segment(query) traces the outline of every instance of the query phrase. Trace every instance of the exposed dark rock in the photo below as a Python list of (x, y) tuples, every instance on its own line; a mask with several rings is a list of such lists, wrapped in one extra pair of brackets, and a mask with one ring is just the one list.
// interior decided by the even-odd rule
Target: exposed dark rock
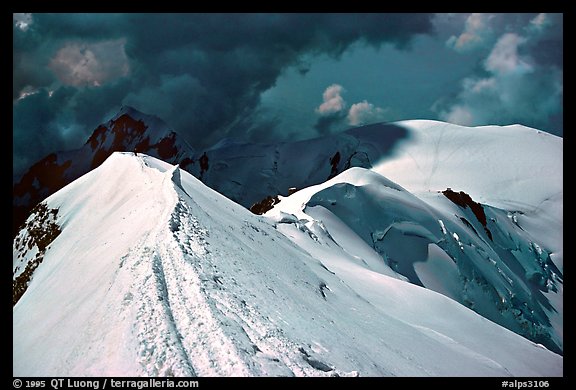
[(202, 156), (199, 158), (200, 168), (201, 169), (200, 174), (200, 180), (202, 180), (204, 174), (209, 168), (209, 159), (205, 151)]
[(338, 164), (340, 163), (341, 157), (340, 152), (338, 151), (329, 159), (331, 167), (331, 172), (328, 178), (329, 179), (333, 178), (334, 177), (338, 174)]
[(255, 214), (260, 215), (261, 215), (272, 209), (274, 205), (280, 202), (278, 196), (268, 196), (262, 200), (261, 201), (254, 204), (250, 207), (250, 211)]
[(453, 191), (451, 188), (447, 188), (446, 190), (442, 192), (448, 199), (459, 206), (464, 209), (467, 207), (470, 208), (473, 213), (484, 228), (485, 231), (490, 240), (493, 240), (492, 235), (490, 231), (487, 226), (487, 218), (482, 205), (472, 200), (472, 198), (466, 193), (462, 191), (458, 192)]
[(26, 248), (31, 249), (35, 246), (39, 249), (35, 257), (26, 264), (26, 267), (22, 273), (13, 279), (13, 305), (15, 305), (26, 291), (34, 272), (43, 261), (45, 252), (48, 247), (61, 232), (60, 228), (55, 221), (58, 210), (54, 209), (49, 210), (45, 203), (40, 203), (32, 210), (33, 219), (30, 220), (22, 227), (27, 231), (26, 240), (16, 240), (16, 249), (21, 252)]
[(180, 167), (185, 170), (187, 169), (189, 165), (194, 164), (194, 160), (193, 159), (189, 157), (185, 157), (179, 164)]

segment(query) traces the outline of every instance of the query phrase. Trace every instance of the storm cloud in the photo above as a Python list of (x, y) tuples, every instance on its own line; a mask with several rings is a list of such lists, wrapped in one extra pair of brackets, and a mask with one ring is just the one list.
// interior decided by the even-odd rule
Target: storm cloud
[(255, 116), (262, 92), (272, 87), (284, 68), (295, 66), (305, 74), (307, 66), (302, 57), (318, 55), (340, 56), (354, 43), (359, 41), (377, 47), (387, 42), (399, 48), (407, 48), (415, 35), (432, 33), (432, 15), (422, 14), (122, 14), (15, 14), (13, 20), (13, 58), (14, 172), (18, 173), (38, 159), (53, 151), (80, 145), (97, 124), (105, 120), (124, 103), (161, 117), (195, 147), (204, 148), (227, 136), (247, 136), (262, 133), (262, 124), (250, 123), (243, 119)]

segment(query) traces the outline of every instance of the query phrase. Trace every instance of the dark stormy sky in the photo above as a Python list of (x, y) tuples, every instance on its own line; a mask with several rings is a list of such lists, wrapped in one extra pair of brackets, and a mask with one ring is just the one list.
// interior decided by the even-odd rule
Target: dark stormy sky
[(508, 124), (519, 123), (563, 136), (563, 18), (561, 14), (501, 14), (13, 14), (13, 132), (14, 174), (18, 174), (47, 153), (81, 147), (96, 126), (114, 115), (123, 103), (160, 117), (197, 149), (208, 147), (226, 136), (261, 142), (310, 138), (373, 122), (409, 119), (436, 119), (464, 125)]

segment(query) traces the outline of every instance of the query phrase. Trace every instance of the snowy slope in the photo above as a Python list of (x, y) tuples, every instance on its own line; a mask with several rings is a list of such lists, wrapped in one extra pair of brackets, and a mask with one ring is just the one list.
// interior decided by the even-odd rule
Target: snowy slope
[[(378, 254), (344, 227), (332, 230), (334, 241), (330, 241), (321, 223), (302, 224), (289, 214), (273, 219), (256, 216), (207, 187), (186, 172), (154, 158), (142, 155), (115, 153), (100, 166), (49, 197), (15, 239), (13, 260), (16, 280), (26, 277), (30, 264), (36, 264), (29, 285), (13, 309), (13, 347), (14, 375), (84, 376), (137, 375), (318, 375), (389, 375), (562, 376), (562, 357), (488, 320), (443, 295), (408, 282), (388, 266), (377, 261)], [(438, 263), (446, 260), (436, 253)]]
[[(460, 207), (442, 193), (427, 193), (427, 203), (393, 182), (372, 171), (361, 168), (352, 168), (320, 185), (304, 189), (280, 201), (267, 215), (280, 223), (280, 229), (308, 251), (319, 251), (319, 258), (331, 262), (336, 257), (330, 253), (321, 254), (327, 246), (335, 245), (358, 259), (358, 265), (379, 272), (374, 266), (384, 264), (411, 282), (443, 294), (469, 307), (486, 317), (560, 353), (563, 343), (562, 272), (556, 267), (547, 251), (542, 248), (537, 237), (532, 236), (515, 223), (509, 212), (483, 205), (486, 222), (485, 227), (469, 207)], [(306, 240), (292, 233), (299, 226), (316, 227), (313, 234), (324, 239)], [(353, 236), (372, 251), (369, 261), (360, 256), (355, 245), (348, 251)]]
[[(406, 194), (388, 199), (400, 206), (404, 220), (413, 223), (413, 216), (405, 214), (406, 206), (424, 209), (430, 206), (435, 216), (426, 216), (427, 221), (416, 221), (416, 226), (424, 225), (434, 233), (420, 240), (407, 240), (411, 252), (395, 248), (396, 241), (408, 235), (417, 236), (423, 232), (413, 232), (410, 224), (392, 226), (374, 191), (359, 190), (357, 198), (346, 199), (346, 208), (359, 218), (346, 218), (336, 213), (341, 224), (359, 233), (366, 245), (379, 247), (378, 258), (371, 265), (390, 261), (398, 267), (397, 271), (415, 283), (445, 294), (515, 331), (558, 351), (562, 350), (563, 320), (562, 278), (563, 266), (563, 138), (520, 125), (467, 127), (429, 120), (412, 120), (359, 127), (326, 137), (298, 142), (263, 145), (224, 142), (205, 152), (208, 164), (203, 170), (197, 164), (189, 169), (206, 184), (246, 207), (267, 198), (270, 205), (275, 195), (286, 196), (292, 186), (300, 189), (323, 183), (352, 167), (366, 168), (384, 176), (406, 189), (412, 201), (405, 205)], [(449, 230), (468, 242), (462, 256), (458, 256), (459, 244), (450, 251), (433, 246), (445, 239), (438, 227), (438, 219), (455, 223), (459, 230)], [(457, 194), (463, 191), (475, 202), (483, 205), (487, 226), (478, 220), (470, 208), (461, 208), (438, 192), (451, 188)], [(457, 272), (451, 265), (460, 257), (467, 259)], [(381, 215), (379, 225), (366, 226), (374, 215)], [(296, 214), (302, 209), (290, 206), (285, 213)], [(511, 313), (501, 314), (503, 298)], [(372, 233), (387, 238), (374, 244)], [(347, 193), (344, 188), (332, 190), (330, 196), (339, 196), (336, 192)], [(546, 287), (547, 280), (558, 277), (551, 287)], [(494, 240), (483, 233), (487, 229), (490, 235), (495, 231)], [(515, 285), (509, 289), (507, 278)], [(315, 219), (321, 224), (324, 216)], [(430, 261), (423, 261), (430, 252)], [(488, 295), (481, 300), (477, 295)], [(499, 268), (506, 276), (500, 276)]]
[[(552, 258), (559, 269), (563, 268), (563, 139), (545, 132), (519, 125), (467, 127), (429, 120), (410, 120), (396, 123), (410, 130), (410, 136), (397, 143), (394, 156), (383, 157), (372, 169), (392, 180), (418, 196), (427, 192), (443, 190), (448, 187), (470, 194), (475, 201), (513, 212), (518, 224), (525, 230), (537, 238), (553, 253)], [(359, 127), (351, 132), (361, 131)]]
[(444, 190), (447, 186), (470, 193), (473, 198), (482, 203), (510, 210), (531, 211), (546, 201), (562, 195), (563, 187), (563, 167), (562, 163), (563, 147), (562, 138), (521, 125), (466, 127), (432, 120), (411, 120), (397, 123), (410, 130), (410, 136), (397, 144), (395, 157), (385, 158), (373, 167), (375, 171), (398, 183), (411, 192), (418, 192)]

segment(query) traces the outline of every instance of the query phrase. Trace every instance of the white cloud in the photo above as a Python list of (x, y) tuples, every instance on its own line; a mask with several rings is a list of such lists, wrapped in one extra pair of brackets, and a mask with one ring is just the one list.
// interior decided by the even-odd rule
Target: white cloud
[(389, 109), (385, 109), (376, 106), (366, 100), (351, 105), (347, 111), (346, 107), (347, 105), (341, 95), (346, 90), (340, 85), (336, 84), (332, 84), (323, 92), (323, 102), (315, 111), (320, 115), (314, 127), (322, 134), (326, 134), (336, 129), (343, 130), (347, 125), (352, 126), (357, 126), (372, 123), (385, 121), (385, 117), (389, 113)]
[(90, 43), (69, 42), (60, 49), (50, 61), (50, 68), (64, 85), (83, 86), (99, 86), (107, 81), (116, 79), (120, 77), (125, 76), (129, 73), (129, 69), (128, 58), (125, 52), (125, 39), (112, 40)]
[(457, 97), (450, 106), (439, 112), (439, 118), (452, 123), (471, 126), (475, 125), (520, 123), (533, 125), (546, 125), (546, 119), (562, 111), (562, 71), (555, 67), (547, 66), (540, 66), (530, 57), (520, 55), (520, 48), (528, 42), (527, 38), (514, 33), (505, 33), (498, 40), (483, 63), (484, 69), (488, 74), (484, 77), (469, 77), (462, 80), (461, 89)]
[(472, 13), (467, 17), (465, 24), (464, 31), (458, 36), (453, 35), (446, 41), (446, 45), (460, 52), (472, 50), (482, 46), (485, 42), (492, 34), (492, 29), (490, 25), (490, 20), (494, 17), (490, 14)]
[(32, 23), (33, 21), (32, 14), (30, 13), (13, 13), (13, 21), (15, 26), (23, 31), (26, 31)]
[(386, 113), (384, 109), (377, 107), (365, 100), (361, 102), (353, 104), (350, 108), (347, 116), (347, 120), (349, 124), (355, 126), (370, 123), (383, 121)]
[(443, 120), (454, 124), (466, 126), (470, 126), (474, 124), (474, 119), (472, 114), (468, 108), (464, 106), (460, 105), (455, 105), (450, 108), (448, 112), (443, 112), (441, 116)]
[(539, 31), (540, 31), (544, 29), (548, 26), (550, 22), (548, 17), (546, 13), (540, 13), (530, 21), (530, 26), (528, 27), (534, 30)]
[(499, 74), (514, 72), (517, 73), (523, 73), (531, 71), (532, 67), (528, 64), (526, 60), (521, 57), (518, 52), (518, 47), (525, 43), (526, 39), (514, 33), (506, 33), (498, 40), (485, 62), (485, 66), (486, 70)]
[(323, 102), (315, 111), (322, 116), (326, 116), (335, 114), (345, 109), (346, 103), (341, 95), (345, 90), (341, 85), (336, 84), (332, 84), (324, 91), (323, 96)]

